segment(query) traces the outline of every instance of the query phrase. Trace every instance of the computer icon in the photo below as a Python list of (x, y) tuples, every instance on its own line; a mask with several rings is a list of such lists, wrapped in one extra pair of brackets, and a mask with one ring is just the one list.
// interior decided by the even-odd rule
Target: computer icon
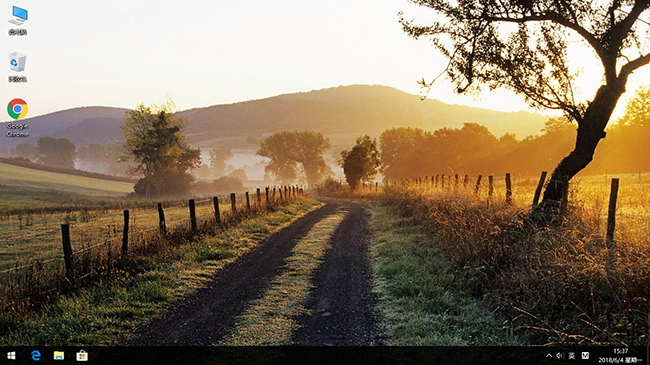
[(28, 17), (28, 13), (26, 9), (18, 8), (20, 7), (13, 6), (13, 15), (16, 19), (11, 19), (7, 22), (9, 22), (16, 25), (21, 25), (26, 21)]

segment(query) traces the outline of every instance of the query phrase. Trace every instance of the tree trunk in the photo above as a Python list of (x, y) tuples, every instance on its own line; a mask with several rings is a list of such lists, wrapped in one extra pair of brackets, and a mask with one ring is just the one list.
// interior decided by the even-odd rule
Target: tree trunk
[(599, 142), (606, 134), (604, 130), (621, 95), (625, 91), (624, 82), (614, 87), (610, 86), (601, 86), (598, 90), (594, 99), (587, 108), (582, 119), (578, 124), (576, 143), (574, 150), (560, 162), (551, 175), (551, 179), (545, 190), (542, 204), (545, 206), (558, 206), (564, 195), (569, 190), (562, 187), (562, 177), (566, 176), (570, 179), (583, 169), (592, 161), (595, 150)]

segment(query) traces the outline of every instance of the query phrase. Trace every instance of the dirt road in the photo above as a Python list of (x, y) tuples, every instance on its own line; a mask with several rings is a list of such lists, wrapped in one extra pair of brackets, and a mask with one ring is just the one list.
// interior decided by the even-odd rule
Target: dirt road
[(290, 340), (297, 345), (381, 345), (383, 341), (380, 320), (375, 310), (376, 298), (371, 290), (372, 278), (368, 255), (369, 242), (368, 214), (360, 203), (346, 202), (327, 202), (324, 206), (312, 211), (266, 239), (257, 247), (221, 271), (201, 290), (174, 305), (149, 323), (135, 330), (132, 336), (117, 344), (154, 346), (165, 345), (210, 345), (218, 342), (234, 327), (237, 316), (241, 314), (247, 304), (259, 297), (271, 280), (282, 270), (284, 261), (298, 241), (307, 234), (314, 225), (341, 208), (349, 212), (337, 228), (331, 240), (331, 247), (312, 279), (314, 288), (305, 306), (307, 313), (297, 318), (298, 325)]

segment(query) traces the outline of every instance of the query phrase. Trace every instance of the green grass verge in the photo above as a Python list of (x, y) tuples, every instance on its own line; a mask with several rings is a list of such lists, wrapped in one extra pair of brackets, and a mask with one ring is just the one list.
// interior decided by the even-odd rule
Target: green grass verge
[(331, 246), (330, 240), (340, 223), (349, 212), (341, 210), (328, 216), (316, 224), (305, 237), (298, 242), (285, 262), (283, 272), (273, 279), (268, 288), (260, 298), (252, 302), (237, 319), (235, 327), (229, 335), (217, 345), (242, 346), (268, 346), (287, 345), (291, 344), (291, 336), (297, 327), (296, 318), (305, 312), (304, 304), (308, 298), (313, 285), (311, 281), (315, 271), (321, 264), (327, 251)]
[(514, 334), (512, 328), (504, 325), (504, 319), (489, 310), (488, 304), (472, 297), (462, 276), (454, 271), (450, 264), (438, 255), (433, 239), (424, 235), (420, 227), (407, 219), (400, 218), (385, 207), (375, 207), (372, 212), (371, 225), (376, 243), (371, 250), (375, 275), (375, 289), (380, 295), (379, 308), (384, 317), (394, 345), (453, 346), (475, 345), (480, 346), (508, 346), (525, 345), (525, 341)]
[(0, 333), (0, 346), (25, 346), (108, 345), (117, 337), (128, 333), (135, 327), (147, 321), (173, 302), (201, 287), (216, 270), (231, 262), (255, 246), (265, 237), (287, 225), (297, 218), (322, 204), (310, 199), (300, 199), (287, 206), (281, 207), (275, 212), (249, 219), (229, 229), (178, 247), (165, 250), (157, 254), (140, 258), (139, 266), (147, 268), (145, 273), (133, 277), (123, 276), (103, 285), (97, 285), (62, 297), (56, 302), (37, 312), (10, 319), (6, 313), (0, 320), (5, 323), (12, 323), (11, 328)]

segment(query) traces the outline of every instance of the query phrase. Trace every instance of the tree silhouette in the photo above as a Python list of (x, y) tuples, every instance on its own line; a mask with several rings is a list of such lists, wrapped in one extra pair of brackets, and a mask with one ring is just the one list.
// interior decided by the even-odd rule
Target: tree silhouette
[(350, 151), (345, 150), (341, 152), (341, 157), (340, 164), (344, 171), (347, 182), (353, 191), (356, 190), (359, 184), (364, 181), (368, 181), (377, 174), (380, 170), (381, 163), (376, 140), (371, 139), (367, 134), (358, 138), (355, 146), (352, 147)]
[(265, 172), (274, 175), (277, 181), (284, 183), (292, 183), (298, 176), (299, 165), (308, 185), (320, 183), (326, 176), (333, 174), (323, 157), (323, 153), (331, 147), (329, 139), (324, 137), (321, 132), (305, 131), (282, 131), (274, 134), (266, 138), (261, 142), (260, 147), (256, 154), (270, 159), (269, 164), (265, 168)]
[(227, 166), (227, 161), (231, 159), (233, 155), (230, 148), (224, 147), (218, 148), (213, 148), (210, 153), (210, 168), (214, 174), (218, 177), (224, 176)]
[(76, 157), (76, 147), (74, 143), (65, 138), (41, 137), (37, 142), (36, 160), (40, 163), (47, 165), (72, 169), (74, 169), (74, 161)]
[[(483, 85), (491, 89), (505, 87), (521, 95), (533, 107), (561, 110), (578, 125), (575, 147), (556, 167), (551, 176), (553, 182), (561, 181), (563, 176), (573, 177), (591, 162), (597, 145), (605, 135), (605, 128), (620, 97), (624, 93), (628, 78), (633, 71), (650, 62), (650, 53), (642, 48), (642, 38), (648, 36), (640, 29), (647, 24), (639, 17), (650, 8), (650, 0), (612, 0), (608, 2), (552, 0), (527, 1), (515, 0), (494, 1), (486, 0), (411, 0), (416, 4), (431, 8), (447, 19), (423, 27), (401, 17), (400, 21), (405, 32), (416, 39), (424, 36), (432, 38), (434, 44), (449, 61), (445, 71), (459, 93), (479, 91)], [(577, 101), (574, 94), (575, 73), (570, 71), (567, 60), (567, 42), (575, 35), (595, 53), (602, 65), (603, 81), (591, 101)], [(548, 184), (544, 194), (545, 206), (552, 205), (563, 197), (564, 189), (557, 189), (558, 183)], [(507, 33), (506, 24), (516, 25), (516, 30)], [(422, 80), (422, 85), (429, 88), (433, 84)]]

